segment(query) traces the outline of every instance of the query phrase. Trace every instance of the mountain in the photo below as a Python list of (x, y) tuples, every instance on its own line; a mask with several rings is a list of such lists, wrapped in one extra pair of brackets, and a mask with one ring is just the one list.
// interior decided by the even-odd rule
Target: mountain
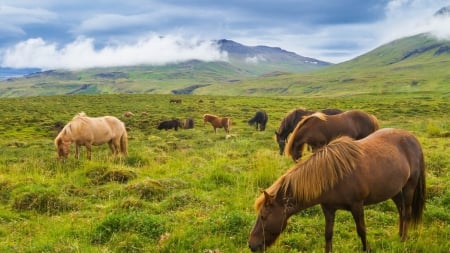
[[(113, 93), (148, 93), (171, 94), (251, 95), (262, 96), (282, 95), (297, 96), (341, 96), (371, 93), (380, 94), (399, 92), (406, 93), (436, 92), (449, 95), (450, 89), (450, 41), (437, 39), (432, 34), (420, 34), (390, 42), (347, 62), (333, 65), (293, 54), (282, 49), (262, 46), (248, 47), (226, 39), (218, 41), (220, 48), (229, 54), (229, 62), (212, 62), (192, 61), (162, 66), (142, 66), (90, 69), (82, 71), (68, 71), (58, 70), (35, 73), (21, 78), (13, 78), (0, 82), (0, 97), (70, 94)], [(286, 68), (296, 66), (297, 71), (290, 71)], [(305, 68), (312, 68), (313, 65), (317, 68), (305, 72)]]
[(205, 62), (195, 60), (174, 64), (159, 66), (146, 66), (96, 68), (79, 71), (53, 70), (28, 74), (21, 78), (9, 78), (0, 82), (0, 96), (4, 97), (25, 96), (90, 93), (150, 93), (173, 94), (192, 94), (196, 89), (219, 83), (228, 84), (251, 78), (255, 78), (259, 76), (274, 76), (284, 73), (300, 73), (322, 68), (330, 65), (330, 63), (311, 58), (301, 56), (277, 47), (259, 46), (250, 47), (230, 40), (223, 39), (216, 41), (219, 50), (227, 52), (229, 61)]
[(11, 78), (19, 77), (33, 73), (41, 71), (40, 69), (36, 68), (18, 68), (20, 69), (14, 68), (4, 68), (0, 67), (0, 80), (3, 80)]
[(435, 17), (438, 16), (450, 16), (450, 6), (447, 6), (443, 7), (437, 11), (434, 15)]
[(231, 40), (222, 39), (217, 42), (221, 51), (226, 51), (228, 54), (229, 60), (232, 65), (254, 72), (261, 74), (277, 71), (293, 72), (295, 73), (308, 71), (331, 65), (330, 63), (312, 58), (301, 56), (295, 53), (284, 50), (278, 47), (258, 46), (245, 46)]
[(320, 96), (337, 96), (353, 94), (375, 93), (380, 94), (394, 92), (426, 92), (431, 91), (446, 94), (450, 93), (450, 41), (440, 40), (429, 34), (421, 34), (399, 39), (381, 46), (352, 60), (317, 70), (299, 74), (291, 73), (282, 73), (276, 76), (251, 79), (228, 85), (226, 90), (221, 89), (221, 83), (197, 89), (195, 94), (215, 94), (220, 92), (225, 95), (297, 95)]

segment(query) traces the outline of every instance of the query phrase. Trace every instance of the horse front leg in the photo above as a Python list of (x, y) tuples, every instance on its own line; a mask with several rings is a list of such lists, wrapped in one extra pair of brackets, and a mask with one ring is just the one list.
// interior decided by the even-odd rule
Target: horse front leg
[(368, 251), (367, 241), (366, 236), (366, 229), (365, 225), (364, 214), (363, 203), (360, 203), (352, 205), (350, 210), (351, 212), (356, 225), (357, 233), (361, 240), (363, 248), (363, 251)]
[(335, 217), (336, 209), (323, 205), (321, 205), (322, 210), (325, 217), (325, 240), (326, 244), (325, 249), (325, 253), (333, 252), (332, 251), (332, 242), (333, 232)]

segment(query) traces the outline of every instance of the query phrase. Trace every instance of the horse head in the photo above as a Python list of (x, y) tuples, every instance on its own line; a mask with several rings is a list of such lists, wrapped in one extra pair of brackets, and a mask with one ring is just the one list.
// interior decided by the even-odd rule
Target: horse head
[(275, 242), (279, 235), (283, 232), (286, 227), (288, 218), (291, 214), (288, 214), (288, 208), (285, 203), (276, 196), (272, 196), (265, 191), (263, 191), (264, 197), (263, 204), (259, 207), (259, 211), (256, 222), (250, 234), (248, 242), (249, 249), (253, 252), (265, 252), (266, 249)]
[(57, 151), (59, 159), (60, 158), (67, 159), (69, 154), (70, 150), (71, 141), (65, 140), (62, 139), (64, 138), (58, 138), (55, 143), (57, 147)]
[(283, 155), (284, 153), (285, 146), (286, 142), (286, 138), (282, 137), (280, 132), (275, 131), (276, 140), (279, 146), (279, 151), (280, 155)]

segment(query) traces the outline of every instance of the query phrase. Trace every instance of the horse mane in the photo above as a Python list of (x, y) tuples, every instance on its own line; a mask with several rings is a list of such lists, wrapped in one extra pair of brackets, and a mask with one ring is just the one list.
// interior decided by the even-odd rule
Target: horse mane
[(374, 124), (375, 129), (373, 130), (375, 131), (379, 129), (380, 127), (379, 122), (376, 116), (371, 114), (369, 114), (369, 116)]
[[(311, 119), (312, 118), (317, 118), (321, 120), (326, 121), (327, 119), (327, 115), (321, 112), (317, 112), (313, 114), (308, 116), (305, 116), (296, 126), (289, 137), (286, 143), (285, 150), (285, 154), (288, 156), (292, 155), (291, 154), (292, 145), (293, 145), (296, 136), (305, 123)], [(302, 151), (306, 148), (306, 144), (303, 144)]]
[(298, 112), (302, 111), (303, 112), (306, 114), (308, 111), (304, 108), (296, 108), (298, 109), (294, 109), (287, 113), (285, 117), (283, 118), (277, 131), (278, 134), (282, 134), (283, 130), (287, 129), (289, 126), (289, 125), (294, 123), (298, 116)]
[(55, 141), (60, 139), (64, 136), (72, 136), (75, 132), (75, 134), (78, 133), (81, 126), (87, 123), (88, 119), (88, 117), (85, 112), (80, 112), (75, 115), (69, 123), (67, 123), (57, 136)]
[[(276, 196), (280, 191), (285, 197), (291, 190), (293, 199), (295, 202), (305, 201), (309, 201), (314, 199), (324, 192), (334, 187), (343, 177), (356, 169), (356, 161), (362, 156), (363, 151), (359, 144), (351, 138), (346, 136), (342, 136), (334, 140), (292, 167), (282, 176), (275, 181), (270, 187), (265, 190), (270, 196)], [(259, 211), (264, 202), (264, 194), (261, 194), (255, 202), (255, 209)]]

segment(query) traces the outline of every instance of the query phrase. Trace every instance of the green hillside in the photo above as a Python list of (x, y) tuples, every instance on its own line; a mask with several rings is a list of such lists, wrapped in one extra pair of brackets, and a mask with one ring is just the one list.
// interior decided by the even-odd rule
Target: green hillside
[(286, 73), (271, 77), (262, 77), (244, 81), (230, 85), (224, 91), (222, 83), (197, 89), (195, 94), (214, 94), (220, 91), (224, 94), (233, 95), (243, 94), (248, 95), (265, 95), (269, 94), (286, 95), (316, 95), (314, 96), (366, 93), (409, 92), (436, 91), (448, 92), (450, 81), (450, 41), (438, 41), (438, 40), (425, 34), (421, 34), (391, 42), (352, 60), (318, 70), (300, 74), (294, 74)]
[(448, 92), (450, 80), (450, 42), (437, 40), (426, 33), (414, 36), (400, 39), (384, 45), (354, 59), (343, 63), (329, 66), (322, 65), (313, 70), (312, 64), (304, 64), (297, 59), (293, 61), (291, 53), (278, 50), (282, 53), (264, 55), (269, 60), (251, 63), (246, 62), (245, 51), (240, 58), (232, 54), (229, 62), (210, 62), (192, 61), (162, 66), (146, 66), (102, 68), (79, 71), (48, 71), (29, 75), (24, 78), (10, 79), (0, 82), (0, 97), (10, 97), (73, 94), (101, 94), (124, 93), (221, 95), (254, 95), (258, 96), (289, 95), (295, 96), (302, 95), (314, 96), (368, 93), (380, 94), (394, 92), (416, 92), (431, 91)]

